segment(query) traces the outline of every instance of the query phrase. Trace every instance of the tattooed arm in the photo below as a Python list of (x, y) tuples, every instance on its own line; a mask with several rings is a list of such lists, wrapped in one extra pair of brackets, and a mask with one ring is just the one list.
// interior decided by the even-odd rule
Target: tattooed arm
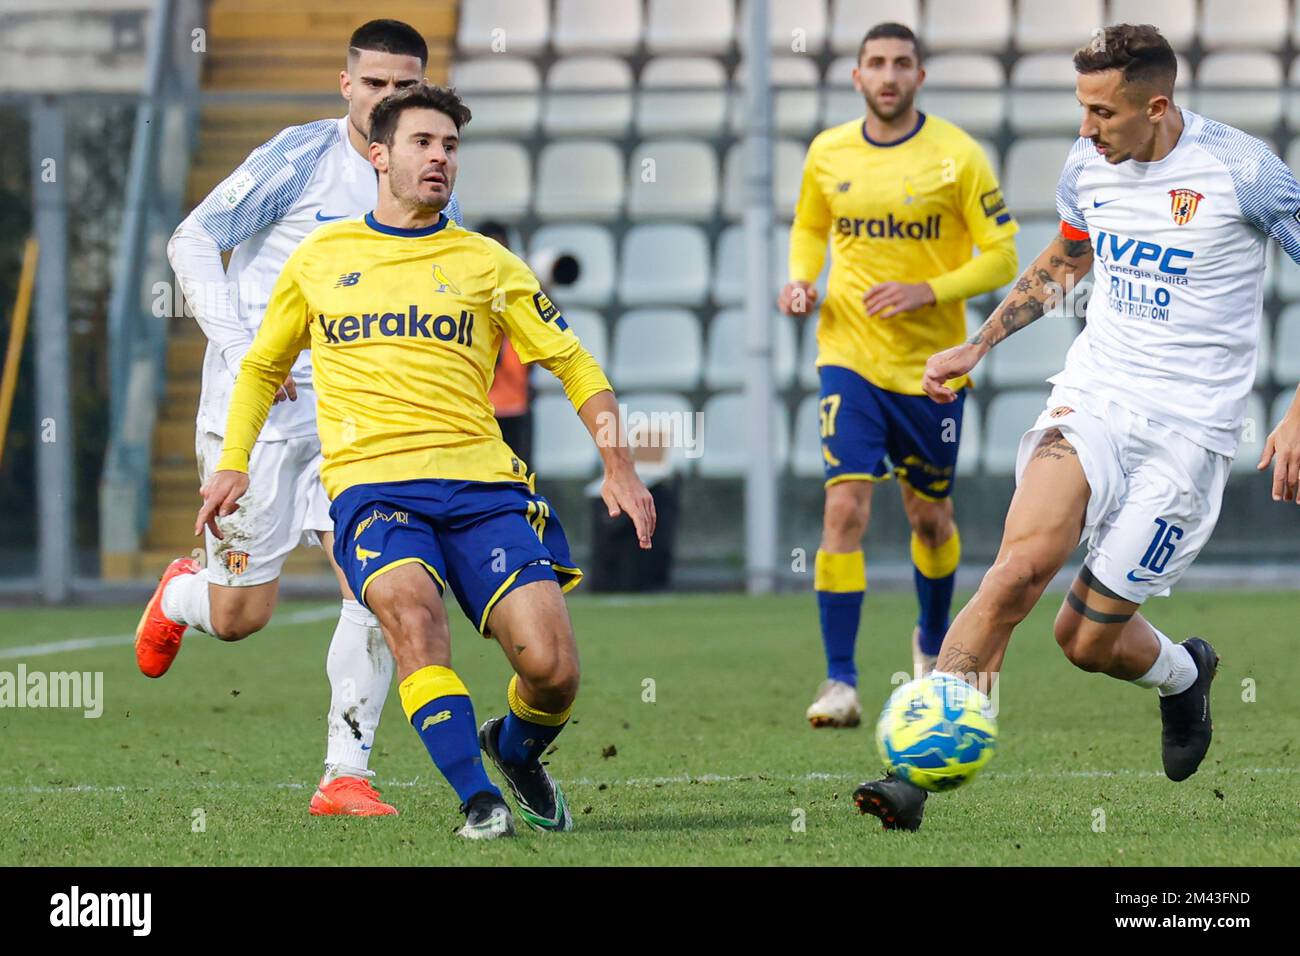
[(1063, 291), (1070, 288), (1091, 269), (1093, 253), (1089, 239), (1071, 239), (1059, 234), (1022, 274), (1011, 291), (984, 324), (968, 342), (936, 354), (928, 361), (923, 381), (924, 392), (937, 402), (946, 403), (956, 400), (956, 392), (946, 386), (945, 382), (969, 373), (995, 344), (1040, 318), (1058, 305)]

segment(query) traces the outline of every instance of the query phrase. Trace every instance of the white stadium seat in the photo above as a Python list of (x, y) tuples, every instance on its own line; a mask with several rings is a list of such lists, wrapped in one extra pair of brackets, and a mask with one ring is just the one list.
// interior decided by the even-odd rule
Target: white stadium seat
[(995, 57), (983, 54), (940, 54), (925, 62), (926, 78), (918, 97), (918, 106), (927, 113), (933, 113), (958, 125), (973, 136), (1000, 132), (1006, 109), (1005, 94), (1006, 77), (1002, 66)]
[(684, 471), (691, 469), (702, 453), (703, 432), (702, 417), (685, 397), (676, 393), (664, 391), (619, 393), (618, 402), (626, 411), (625, 419), (629, 443), (668, 448), (667, 460), (675, 470)]
[(660, 388), (690, 390), (699, 384), (702, 362), (702, 339), (698, 319), (685, 309), (642, 309), (624, 313), (615, 326), (611, 377), (616, 389)]
[[(562, 300), (557, 302), (568, 325), (597, 363), (604, 367), (608, 357), (608, 332), (605, 320), (599, 312), (582, 308), (568, 308)], [(562, 392), (562, 385), (557, 378), (544, 370), (540, 371), (532, 376), (532, 380), (539, 391)]]
[(641, 142), (633, 152), (628, 167), (628, 212), (636, 218), (712, 219), (718, 200), (718, 175), (716, 154), (711, 146), (703, 142), (656, 140)]
[[(818, 68), (814, 60), (806, 56), (773, 56), (770, 61), (770, 89), (775, 131), (779, 134), (796, 134), (808, 138), (816, 133), (820, 114), (822, 92), (820, 88)], [(749, 115), (746, 78), (746, 65), (743, 61), (737, 65), (733, 75), (735, 93), (732, 98), (731, 127), (738, 135), (743, 135), (745, 123)]]
[(1021, 138), (1013, 143), (1007, 154), (1003, 185), (1007, 202), (1014, 215), (1023, 217), (1038, 215), (1050, 216), (1056, 213), (1055, 195), (1061, 172), (1074, 139), (1062, 137)]
[(538, 396), (532, 404), (532, 413), (534, 432), (534, 461), (529, 462), (544, 479), (587, 478), (594, 472), (598, 459), (597, 449), (585, 427), (564, 395), (544, 394)]
[[(801, 142), (782, 139), (773, 144), (773, 198), (774, 208), (783, 220), (793, 220), (801, 183), (805, 148)], [(729, 147), (724, 163), (722, 212), (725, 217), (732, 220), (741, 218), (747, 206), (745, 164), (747, 156), (747, 145), (743, 139)]]
[(1058, 0), (1018, 0), (1015, 28), (1015, 43), (1021, 51), (1059, 50), (1071, 53), (1089, 42), (1095, 31), (1103, 26), (1104, 13), (1102, 0), (1076, 0), (1070, 3), (1062, 3)]
[(983, 425), (981, 409), (972, 389), (967, 389), (963, 412), (963, 419), (956, 468), (958, 477), (979, 473), (983, 440)]
[(821, 446), (819, 405), (820, 401), (819, 395), (813, 394), (803, 398), (797, 407), (791, 458), (791, 468), (794, 475), (803, 478), (820, 478), (824, 476), (823, 456)]
[(856, 56), (866, 32), (875, 24), (883, 22), (898, 22), (917, 31), (920, 23), (920, 0), (831, 0), (830, 49), (834, 54), (852, 54)]
[(453, 84), (473, 105), (473, 131), (475, 136), (511, 134), (526, 135), (536, 129), (540, 113), (540, 80), (536, 64), (527, 59), (502, 56), (490, 56), (477, 59), (457, 61), (453, 69)]
[(710, 57), (659, 57), (648, 62), (640, 75), (635, 129), (642, 137), (669, 134), (715, 135), (722, 130), (725, 120), (728, 100), (726, 74), (720, 62)]
[(1273, 353), (1272, 376), (1276, 383), (1284, 387), (1300, 381), (1300, 305), (1290, 305), (1282, 312), (1277, 322)]
[[(708, 326), (704, 382), (711, 391), (743, 387), (746, 377), (746, 325), (748, 317), (744, 309), (738, 308), (717, 313)], [(771, 315), (771, 327), (774, 383), (777, 389), (786, 389), (793, 380), (797, 355), (797, 341), (794, 319), (774, 311)]]
[(1259, 392), (1253, 392), (1249, 395), (1245, 412), (1242, 437), (1231, 467), (1231, 473), (1254, 473), (1268, 435), (1274, 423), (1269, 420), (1270, 412)]
[(617, 147), (605, 140), (553, 142), (542, 149), (538, 164), (538, 185), (536, 207), (538, 214), (547, 219), (572, 218), (612, 219), (620, 214), (623, 203), (623, 158)]
[(642, 31), (642, 0), (556, 0), (553, 34), (553, 45), (560, 53), (597, 52), (629, 54), (635, 51), (640, 44)]
[(1262, 51), (1213, 53), (1202, 58), (1196, 78), (1195, 111), (1258, 135), (1271, 133), (1282, 118), (1282, 98), (1283, 70), (1278, 56)]
[(1176, 51), (1183, 52), (1193, 43), (1196, 27), (1196, 0), (1110, 0), (1107, 24), (1132, 23), (1151, 23), (1159, 25), (1162, 34)]
[(455, 185), (458, 198), (477, 219), (494, 218), (511, 221), (521, 218), (527, 211), (531, 196), (531, 180), (528, 150), (515, 142), (481, 141), (466, 143), (460, 147), (460, 168)]
[(799, 384), (802, 388), (817, 390), (820, 386), (820, 380), (817, 368), (818, 347), (817, 342), (817, 326), (819, 313), (815, 312), (810, 316), (806, 316), (799, 320), (802, 324), (799, 335), (800, 339)]
[(1080, 331), (1079, 323), (1071, 316), (1053, 315), (1044, 317), (1010, 336), (993, 349), (986, 359), (989, 367), (986, 373), (989, 383), (999, 388), (1038, 385), (1062, 370), (1066, 353)]
[(1206, 50), (1233, 49), (1257, 49), (1281, 51), (1289, 27), (1288, 18), (1288, 0), (1202, 0), (1199, 33), (1201, 44)]
[[(768, 0), (769, 49), (778, 53), (805, 53), (815, 56), (822, 52), (826, 44), (827, 21), (826, 0)], [(748, 45), (749, 0), (742, 0), (738, 8), (737, 37), (739, 48), (744, 50)]]
[(1001, 54), (1009, 45), (1011, 34), (1011, 0), (926, 0), (924, 28), (920, 34), (930, 50), (954, 49), (987, 51)]
[(560, 306), (577, 305), (603, 306), (613, 294), (616, 273), (614, 242), (608, 230), (601, 226), (590, 224), (555, 224), (541, 227), (534, 232), (529, 247), (529, 262), (534, 270), (549, 271), (549, 266), (543, 265), (546, 260), (552, 261), (561, 256), (571, 256), (578, 262), (578, 278), (569, 285), (562, 286), (542, 280)]
[(632, 115), (632, 72), (626, 61), (615, 57), (584, 56), (561, 59), (552, 66), (547, 77), (547, 93), (543, 114), (543, 127), (549, 136), (601, 135), (620, 136), (628, 129)]
[(1049, 391), (1045, 388), (1009, 391), (997, 394), (987, 406), (983, 443), (983, 472), (997, 476), (1014, 475), (1017, 453), (1021, 437), (1031, 427), (1045, 407)]
[(458, 51), (463, 54), (528, 55), (540, 52), (548, 42), (550, 29), (550, 0), (464, 0), (460, 5), (457, 38)]
[(710, 281), (710, 261), (709, 244), (703, 230), (693, 225), (674, 223), (633, 225), (624, 236), (620, 258), (622, 263), (618, 294), (622, 305), (698, 305), (703, 303)]
[(649, 0), (645, 41), (648, 49), (654, 53), (667, 54), (696, 53), (725, 54), (732, 45), (735, 29), (733, 0)]
[[(752, 418), (748, 410), (746, 396), (740, 392), (729, 392), (712, 396), (703, 408), (704, 453), (699, 462), (699, 473), (706, 477), (731, 478), (743, 477), (750, 472), (750, 431)], [(773, 400), (769, 420), (772, 431), (773, 448), (772, 463), (778, 471), (784, 468), (789, 454), (789, 418), (784, 404)]]
[[(1293, 135), (1287, 152), (1289, 157), (1295, 153), (1300, 147), (1300, 136), (1294, 135), (1300, 132), (1300, 95), (1292, 93), (1286, 97), (1286, 113), (1287, 125)], [(1300, 89), (1300, 57), (1296, 57), (1292, 62), (1289, 74), (1289, 85), (1294, 89)], [(1300, 24), (1300, 5), (1297, 5), (1297, 23)], [(1288, 164), (1295, 171), (1295, 165), (1288, 160)], [(1296, 41), (1299, 47), (1300, 41)]]
[[(721, 305), (739, 305), (744, 303), (747, 288), (745, 259), (744, 224), (735, 224), (724, 230), (719, 238), (715, 263), (712, 296), (714, 303)], [(774, 261), (771, 265), (770, 272), (772, 279), (770, 289), (773, 300), (785, 283), (788, 272), (789, 227), (783, 224), (773, 226)]]
[(866, 108), (863, 96), (853, 88), (852, 73), (857, 64), (856, 56), (851, 55), (833, 60), (826, 70), (823, 81), (824, 95), (822, 102), (821, 127), (826, 128), (856, 119), (860, 120), (865, 117)]
[(1077, 75), (1070, 55), (1066, 53), (1044, 53), (1022, 56), (1012, 67), (1010, 104), (1008, 113), (1012, 129), (1018, 134), (1072, 133), (1078, 130), (1082, 115), (1075, 93)]

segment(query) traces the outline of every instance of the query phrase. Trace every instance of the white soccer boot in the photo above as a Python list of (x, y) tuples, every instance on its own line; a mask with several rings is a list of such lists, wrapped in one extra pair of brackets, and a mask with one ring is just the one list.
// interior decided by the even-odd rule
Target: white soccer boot
[(819, 686), (815, 700), (806, 711), (806, 716), (812, 727), (853, 727), (859, 725), (861, 718), (861, 707), (855, 688), (847, 683), (832, 679), (827, 679)]

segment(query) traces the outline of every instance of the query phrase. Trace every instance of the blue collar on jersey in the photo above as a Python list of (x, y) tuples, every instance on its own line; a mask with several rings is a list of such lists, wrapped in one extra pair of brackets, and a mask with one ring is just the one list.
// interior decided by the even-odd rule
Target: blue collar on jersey
[(894, 147), (905, 143), (919, 133), (926, 121), (926, 114), (918, 110), (918, 119), (914, 128), (900, 139), (890, 142), (879, 142), (874, 140), (868, 135), (866, 121), (864, 118), (861, 129), (864, 140), (871, 145), (884, 148)]
[(441, 212), (437, 221), (429, 226), (411, 229), (390, 226), (377, 222), (372, 211), (366, 213), (364, 219), (367, 225), (376, 231), (388, 235), (403, 237), (422, 237), (431, 235), (443, 229), (449, 223), (449, 218)]

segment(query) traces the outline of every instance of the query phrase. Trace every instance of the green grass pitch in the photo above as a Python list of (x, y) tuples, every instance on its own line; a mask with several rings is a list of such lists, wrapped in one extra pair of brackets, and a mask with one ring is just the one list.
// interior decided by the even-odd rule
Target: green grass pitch
[[(879, 770), (871, 724), (891, 689), (890, 675), (908, 667), (913, 598), (906, 594), (869, 595), (858, 649), (866, 724), (855, 730), (811, 730), (801, 716), (823, 672), (812, 596), (575, 597), (570, 604), (582, 653), (583, 685), (572, 722), (549, 760), (575, 812), (576, 832), (475, 845), (456, 839), (456, 800), (403, 718), (393, 690), (371, 762), (382, 791), (402, 811), (398, 819), (313, 819), (306, 812), (323, 756), (327, 685), (323, 668), (335, 605), (283, 605), (267, 631), (231, 646), (191, 631), (171, 673), (155, 682), (138, 675), (127, 639), (69, 652), (14, 656), (17, 646), (131, 634), (140, 609), (0, 610), (0, 671), (102, 670), (106, 708), (97, 720), (69, 710), (0, 709), (7, 772), (0, 782), (0, 863), (53, 865), (464, 864), (1122, 865), (1293, 864), (1298, 822), (1300, 722), (1294, 593), (1191, 593), (1152, 603), (1153, 618), (1175, 639), (1197, 632), (1211, 639), (1224, 659), (1214, 689), (1215, 741), (1205, 764), (1189, 781), (1175, 785), (1161, 775), (1156, 694), (1071, 668), (1054, 644), (1050, 627), (1059, 599), (1049, 596), (1015, 635), (1000, 688), (1000, 752), (975, 784), (929, 800), (923, 831), (891, 834), (852, 807), (852, 788)], [(508, 668), (499, 650), (454, 615), (454, 664), (473, 694), (479, 719), (502, 712)]]

